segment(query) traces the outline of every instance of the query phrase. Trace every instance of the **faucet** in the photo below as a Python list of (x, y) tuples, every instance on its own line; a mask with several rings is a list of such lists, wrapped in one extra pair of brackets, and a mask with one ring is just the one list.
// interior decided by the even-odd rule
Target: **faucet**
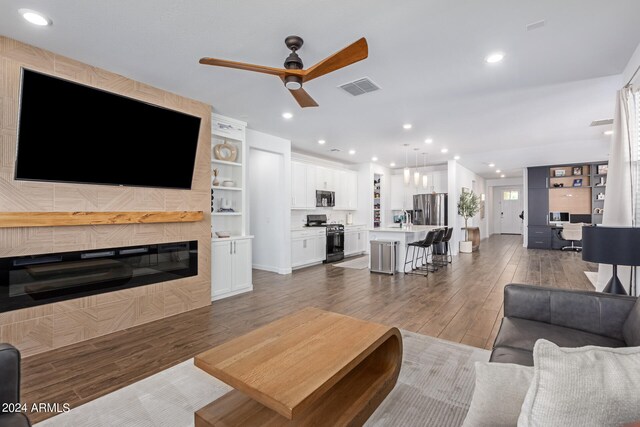
[(405, 209), (405, 210), (402, 211), (404, 219), (403, 220), (400, 224), (400, 228), (403, 228), (403, 224), (406, 226), (404, 227), (408, 227), (411, 223), (410, 216), (411, 218), (411, 213)]

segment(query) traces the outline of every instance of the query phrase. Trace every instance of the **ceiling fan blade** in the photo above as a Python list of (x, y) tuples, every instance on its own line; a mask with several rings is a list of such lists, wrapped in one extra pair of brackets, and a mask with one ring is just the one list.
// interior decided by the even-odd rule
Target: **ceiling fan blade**
[(214, 58), (204, 57), (199, 60), (199, 64), (218, 66), (224, 67), (244, 70), (258, 72), (277, 76), (284, 77), (289, 70), (264, 66), (245, 63), (226, 60), (218, 59)]
[(332, 55), (306, 70), (303, 79), (306, 82), (357, 62), (367, 58), (368, 56), (368, 45), (366, 40), (364, 37)]
[(296, 90), (289, 90), (298, 103), (302, 108), (311, 107), (316, 107), (318, 106), (317, 102), (303, 89), (301, 88)]

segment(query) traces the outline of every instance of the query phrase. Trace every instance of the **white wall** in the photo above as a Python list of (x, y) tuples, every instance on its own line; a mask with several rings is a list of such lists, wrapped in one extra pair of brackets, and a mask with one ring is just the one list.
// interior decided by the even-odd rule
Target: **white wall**
[[(622, 74), (623, 85), (627, 84), (640, 65), (640, 43), (636, 49), (630, 60), (624, 70)], [(632, 83), (636, 84), (640, 83), (640, 70), (636, 75)]]
[[(291, 141), (253, 130), (248, 128), (245, 135), (250, 158), (248, 171), (249, 179), (248, 191), (249, 209), (249, 234), (254, 235), (253, 248), (253, 258), (254, 268), (264, 269), (282, 274), (287, 274), (291, 272), (291, 222), (290, 211), (291, 189)], [(278, 202), (263, 194), (258, 194), (265, 192), (276, 198)], [(271, 163), (277, 161), (277, 168)]]
[[(458, 242), (464, 239), (465, 235), (462, 229), (464, 226), (464, 219), (458, 215), (457, 208), (457, 203), (463, 187), (470, 189), (479, 195), (486, 191), (486, 180), (458, 163), (456, 160), (450, 160), (448, 164), (448, 208), (449, 226), (454, 228), (451, 244), (452, 253), (457, 254), (459, 246)], [(488, 236), (488, 217), (486, 214), (486, 203), (485, 205), (485, 218), (481, 219), (479, 213), (468, 221), (468, 226), (479, 227), (482, 240)]]

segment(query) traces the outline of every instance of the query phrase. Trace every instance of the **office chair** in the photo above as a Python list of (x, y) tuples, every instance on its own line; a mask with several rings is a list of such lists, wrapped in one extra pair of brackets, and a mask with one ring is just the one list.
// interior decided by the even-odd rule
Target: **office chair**
[(564, 223), (563, 228), (559, 231), (558, 235), (561, 240), (568, 241), (572, 242), (570, 246), (563, 246), (560, 250), (574, 250), (578, 252), (582, 251), (582, 247), (574, 245), (576, 242), (580, 242), (582, 239), (582, 228), (585, 223)]

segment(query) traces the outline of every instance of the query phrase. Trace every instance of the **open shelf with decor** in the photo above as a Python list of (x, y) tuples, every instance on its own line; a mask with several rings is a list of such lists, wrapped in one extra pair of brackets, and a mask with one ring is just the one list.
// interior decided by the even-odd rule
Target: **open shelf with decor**
[(252, 290), (251, 269), (252, 262), (251, 245), (252, 236), (247, 236), (248, 218), (246, 214), (247, 198), (246, 186), (247, 180), (247, 172), (246, 168), (247, 158), (245, 135), (246, 123), (213, 113), (212, 118), (211, 174), (212, 286), (212, 299), (216, 300)]

